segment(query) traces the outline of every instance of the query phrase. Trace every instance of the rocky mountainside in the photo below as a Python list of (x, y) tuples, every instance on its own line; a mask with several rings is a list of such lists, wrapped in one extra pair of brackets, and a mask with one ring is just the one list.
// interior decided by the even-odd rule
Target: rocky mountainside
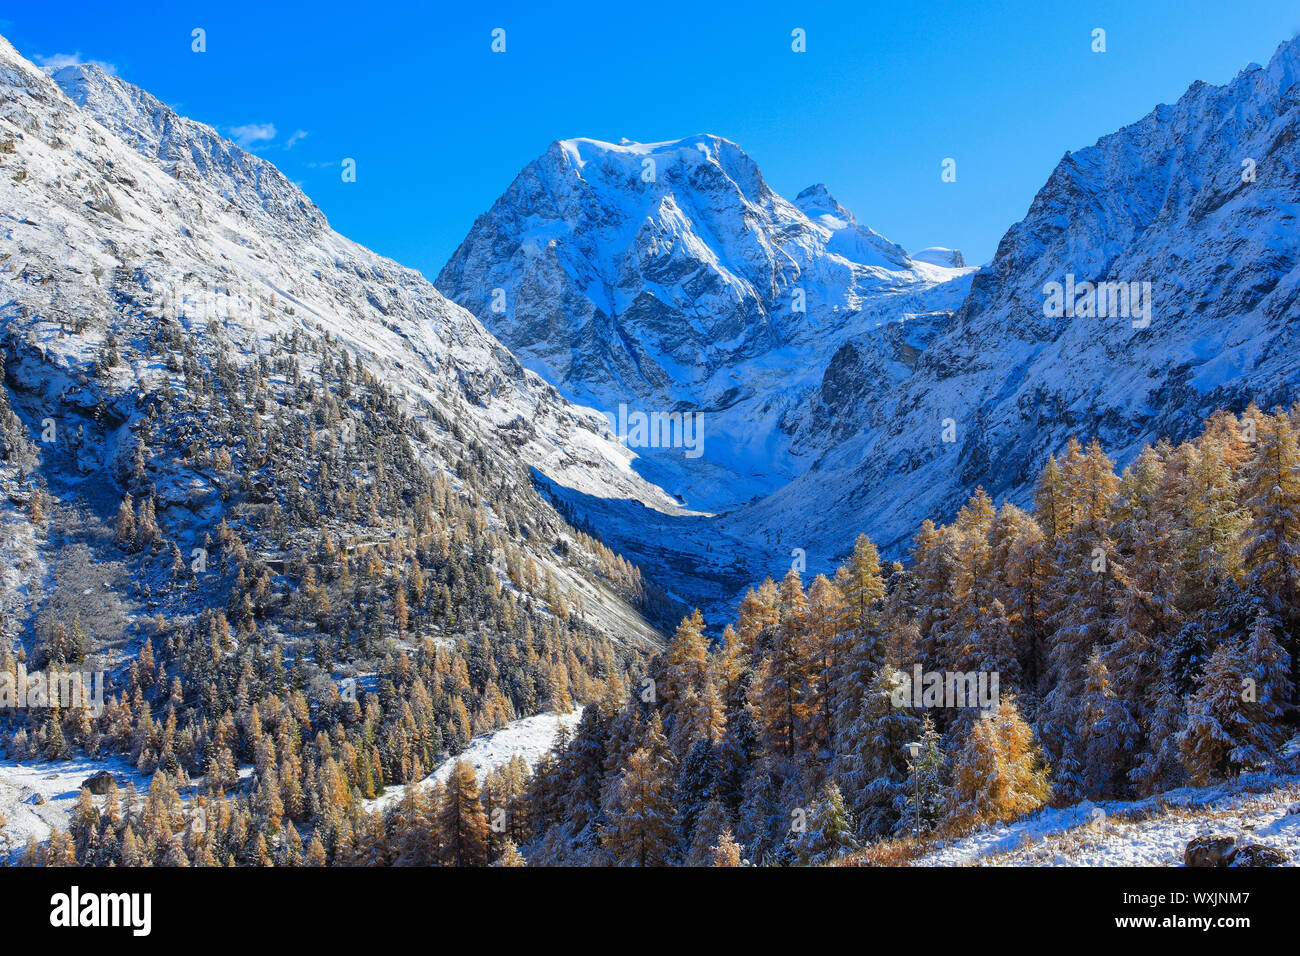
[[(630, 469), (631, 452), (609, 438), (601, 415), (572, 405), (516, 360), (480, 323), (418, 275), (333, 233), (322, 213), (273, 166), (94, 66), (69, 67), (47, 77), (0, 39), (0, 328), (8, 420), (0, 446), (6, 569), (0, 590), (5, 636), (32, 641), (38, 610), (47, 605), (76, 527), (110, 525), (124, 494), (146, 495), (161, 538), (189, 553), (246, 509), (271, 510), (272, 532), (249, 520), (247, 544), (277, 572), (323, 531), (350, 549), (411, 535), (410, 517), (383, 511), (383, 494), (415, 495), (432, 480), (438, 501), (409, 504), (425, 516), (446, 508), (470, 515), (471, 534), (497, 543), (486, 559), (506, 581), (506, 564), (532, 562), (607, 635), (644, 650), (659, 638), (637, 608), (639, 575), (619, 557), (568, 525), (534, 486), (535, 474), (560, 487), (676, 514), (681, 508)], [(317, 460), (286, 460), (287, 447), (255, 442), (230, 447), (234, 468), (219, 446), (225, 428), (274, 431), (316, 450)], [(146, 599), (133, 604), (100, 635), (121, 648), (140, 638), (132, 622), (162, 605)], [(356, 482), (373, 489), (370, 517), (328, 516)], [(27, 517), (34, 494), (59, 518), (57, 531)], [(94, 562), (116, 566), (120, 553), (88, 533)], [(318, 526), (280, 528), (277, 514), (321, 514)], [(127, 559), (120, 594), (139, 594), (138, 569)], [(287, 420), (304, 410), (315, 419), (312, 435)], [(389, 476), (408, 468), (420, 469), (396, 492)]]
[[(1251, 65), (1226, 86), (1194, 85), (1175, 105), (1161, 105), (1144, 118), (1061, 160), (1021, 221), (1006, 233), (991, 264), (978, 273), (956, 317), (922, 349), (911, 372), (897, 389), (877, 390), (868, 386), (869, 374), (844, 373), (861, 395), (850, 416), (834, 416), (847, 440), (831, 447), (812, 469), (729, 522), (733, 532), (834, 552), (847, 546), (847, 529), (866, 529), (892, 553), (902, 552), (918, 520), (950, 515), (976, 484), (1023, 502), (1036, 469), (1071, 436), (1098, 438), (1125, 461), (1145, 442), (1188, 435), (1217, 406), (1239, 411), (1253, 398), (1263, 407), (1294, 402), (1300, 377), (1293, 344), (1300, 321), (1300, 154), (1300, 40), (1281, 45), (1267, 67)], [(1097, 296), (1092, 309), (1086, 283), (1125, 283)], [(1064, 309), (1071, 284), (1075, 309)], [(1130, 292), (1127, 304), (1110, 290)]]

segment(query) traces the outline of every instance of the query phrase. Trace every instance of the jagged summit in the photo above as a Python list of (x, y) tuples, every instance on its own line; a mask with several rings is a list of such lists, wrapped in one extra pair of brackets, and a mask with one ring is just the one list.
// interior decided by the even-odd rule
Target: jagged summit
[(966, 268), (964, 257), (959, 250), (938, 246), (926, 248), (910, 254), (912, 260), (918, 262), (924, 262), (947, 268)]
[(278, 230), (286, 223), (315, 237), (329, 231), (329, 223), (319, 208), (272, 163), (235, 145), (213, 128), (180, 115), (146, 91), (91, 64), (77, 64), (50, 72), (53, 80), (73, 102), (87, 111), (129, 146), (149, 158), (174, 178), (219, 189), (227, 201), (241, 205), (250, 214), (260, 208), (259, 220), (267, 228)]
[(617, 144), (588, 137), (577, 137), (555, 141), (558, 145), (566, 149), (590, 155), (601, 153), (625, 153), (638, 155), (657, 154), (672, 154), (688, 149), (715, 155), (724, 148), (739, 151), (739, 147), (733, 142), (715, 134), (700, 133), (673, 140), (654, 142), (642, 142), (623, 137)]
[[(704, 410), (721, 448), (692, 465), (664, 459), (687, 499), (727, 512), (718, 525), (781, 556), (794, 547), (840, 555), (861, 530), (900, 556), (921, 519), (950, 516), (979, 481), (990, 492), (1024, 500), (1030, 475), (1071, 436), (1096, 436), (1122, 456), (1163, 435), (1186, 435), (1216, 406), (1293, 400), (1299, 372), (1291, 358), (1300, 238), (1293, 226), (1300, 204), (1296, 139), (1300, 41), (1291, 40), (1260, 69), (1246, 69), (1225, 87), (1194, 83), (1178, 101), (1061, 158), (1021, 222), (1009, 228), (989, 266), (971, 271), (958, 251), (937, 245), (910, 255), (865, 227), (820, 183), (785, 201), (752, 176), (727, 173), (729, 143), (707, 160), (695, 141), (598, 149), (580, 140), (552, 151), (586, 163), (556, 162), (550, 152), (528, 166), (470, 233), (439, 276), (438, 287), (484, 320), (522, 359), (565, 393), (603, 408), (626, 402)], [(1150, 283), (1151, 322), (1131, 315), (1072, 322), (1045, 315), (1044, 287), (1067, 279), (1136, 282), (1138, 309)], [(492, 315), (482, 289), (507, 288), (508, 310)], [(645, 183), (637, 173), (644, 158), (656, 158), (656, 179)], [(955, 442), (940, 441), (946, 420), (955, 424)], [(690, 163), (658, 162), (691, 149)]]
[(813, 220), (822, 220), (829, 228), (838, 229), (857, 224), (856, 217), (835, 199), (824, 184), (815, 184), (804, 189), (796, 196), (795, 205)]
[[(1300, 179), (1300, 144), (1300, 41), (1282, 43), (1266, 68), (1244, 71), (1227, 85), (1193, 84), (1175, 104), (1158, 106), (1144, 118), (1064, 157), (1037, 193), (1025, 218), (1007, 231), (992, 262), (975, 274), (969, 295), (952, 322), (924, 348), (900, 389), (867, 394), (840, 422), (848, 440), (782, 490), (737, 517), (737, 531), (793, 543), (842, 538), (841, 526), (866, 530), (891, 551), (901, 554), (920, 519), (951, 516), (978, 481), (992, 495), (1028, 502), (1030, 476), (1071, 437), (1098, 438), (1124, 462), (1146, 442), (1187, 436), (1218, 406), (1240, 411), (1252, 398), (1264, 407), (1296, 400), (1300, 376), (1292, 343), (1300, 325)], [(1064, 318), (1045, 314), (1050, 283), (1123, 282), (1132, 308), (1119, 301), (1105, 315)], [(955, 442), (939, 440), (946, 419), (955, 425)], [(893, 492), (906, 487), (906, 502)]]

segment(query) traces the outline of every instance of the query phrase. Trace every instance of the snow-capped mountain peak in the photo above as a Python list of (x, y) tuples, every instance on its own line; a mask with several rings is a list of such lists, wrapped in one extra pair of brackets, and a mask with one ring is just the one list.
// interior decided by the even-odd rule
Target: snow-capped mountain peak
[[(989, 265), (975, 274), (958, 251), (937, 245), (911, 255), (866, 227), (820, 183), (787, 202), (765, 186), (753, 163), (726, 140), (696, 137), (669, 144), (559, 145), (528, 167), (480, 220), (439, 276), (438, 287), (482, 318), (526, 363), (565, 393), (595, 406), (702, 410), (711, 444), (695, 463), (671, 451), (644, 453), (637, 466), (658, 468), (665, 486), (703, 510), (728, 512), (716, 526), (764, 548), (777, 571), (793, 546), (828, 557), (843, 554), (858, 531), (870, 532), (892, 555), (901, 555), (921, 519), (949, 517), (980, 481), (989, 492), (1023, 500), (1043, 460), (1070, 436), (1099, 438), (1123, 457), (1150, 440), (1189, 433), (1215, 407), (1293, 400), (1298, 379), (1290, 348), (1297, 308), (1297, 139), (1300, 41), (1290, 41), (1264, 67), (1247, 69), (1222, 88), (1197, 82), (1177, 101), (1087, 148), (1065, 155)], [(1045, 292), (1114, 282), (1116, 316), (1052, 318)], [(493, 314), (483, 293), (506, 288), (508, 307)], [(654, 177), (638, 175), (651, 159)]]
[(461, 245), (438, 278), (438, 287), (485, 322), (523, 361), (575, 401), (612, 411), (624, 403), (647, 409), (692, 409), (708, 416), (712, 450), (695, 462), (646, 450), (638, 466), (656, 459), (674, 477), (665, 480), (694, 507), (716, 511), (748, 500), (798, 473), (784, 417), (818, 387), (829, 358), (844, 340), (900, 315), (955, 308), (963, 288), (934, 289), (965, 273), (912, 264), (904, 250), (861, 225), (820, 186), (806, 191), (792, 204), (771, 190), (753, 159), (722, 136), (698, 135), (670, 142), (610, 144), (584, 138), (559, 141), (523, 170)]
[[(556, 142), (526, 167), (472, 230), (437, 278), (438, 288), (479, 317), (522, 361), (575, 401), (603, 409), (614, 423), (636, 414), (697, 415), (703, 437), (701, 453), (689, 456), (679, 442), (636, 447), (635, 469), (695, 511), (717, 514), (763, 497), (812, 466), (836, 438), (825, 396), (847, 395), (824, 380), (849, 368), (871, 367), (885, 390), (909, 373), (917, 352), (960, 304), (972, 270), (911, 261), (903, 249), (863, 225), (821, 185), (806, 190), (791, 203), (770, 188), (755, 161), (734, 143), (719, 136), (697, 135), (669, 142), (611, 144), (583, 138)], [(665, 535), (601, 512), (599, 520), (607, 535), (634, 554), (693, 551), (684, 561), (708, 561), (712, 546), (698, 519)], [(744, 543), (727, 542), (736, 564), (752, 560)], [(852, 340), (854, 361), (831, 361)], [(595, 502), (575, 502), (574, 507), (602, 508)]]

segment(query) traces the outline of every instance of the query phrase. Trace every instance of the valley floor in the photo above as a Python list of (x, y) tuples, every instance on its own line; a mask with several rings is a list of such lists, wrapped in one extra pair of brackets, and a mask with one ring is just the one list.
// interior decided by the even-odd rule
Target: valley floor
[[(113, 773), (122, 788), (130, 783), (141, 796), (148, 792), (151, 775), (139, 772), (124, 758), (92, 759), (86, 757), (63, 761), (28, 761), (0, 760), (0, 851), (0, 865), (17, 860), (30, 836), (43, 843), (55, 828), (67, 830), (83, 781), (103, 769)], [(583, 715), (582, 707), (565, 714), (543, 713), (515, 720), (498, 731), (475, 738), (462, 754), (447, 759), (417, 787), (433, 781), (446, 781), (458, 759), (469, 759), (481, 780), (493, 769), (520, 754), (532, 768), (552, 748), (560, 727), (574, 728)], [(369, 803), (369, 810), (383, 811), (400, 800), (405, 788), (396, 785)], [(194, 795), (194, 785), (180, 790), (186, 802)], [(240, 777), (248, 777), (252, 768), (244, 767)], [(105, 797), (95, 797), (96, 803), (102, 807)]]

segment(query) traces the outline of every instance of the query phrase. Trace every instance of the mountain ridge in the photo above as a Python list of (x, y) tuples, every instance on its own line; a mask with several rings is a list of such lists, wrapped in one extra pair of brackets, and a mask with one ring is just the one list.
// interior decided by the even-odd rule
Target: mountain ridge
[[(0, 45), (0, 81), (6, 130), (5, 222), (0, 234), (0, 305), (6, 350), (5, 373), (20, 415), (51, 418), (86, 438), (76, 444), (76, 470), (85, 476), (107, 468), (111, 489), (142, 420), (141, 404), (179, 387), (167, 366), (191, 359), (146, 362), (138, 351), (150, 338), (131, 339), (131, 360), (107, 366), (102, 355), (125, 353), (127, 335), (161, 321), (200, 363), (207, 361), (203, 341), (215, 335), (244, 362), (263, 363), (287, 341), (311, 341), (371, 364), (396, 403), (391, 413), (425, 431), (414, 447), (434, 471), (453, 473), (473, 448), (484, 449), (515, 496), (534, 496), (531, 468), (560, 484), (677, 513), (677, 503), (630, 471), (630, 453), (609, 438), (598, 413), (571, 405), (525, 368), (472, 317), (442, 297), (423, 277), (336, 234), (318, 208), (271, 164), (237, 147), (205, 125), (182, 118), (151, 95), (91, 65), (46, 72), (29, 64), (7, 41)], [(184, 539), (212, 515), (213, 484), (202, 474), (166, 466), (157, 487), (171, 489), (160, 519)], [(637, 646), (657, 641), (657, 632), (611, 592), (596, 584), (589, 611)], [(581, 574), (557, 565), (555, 571), (579, 591), (595, 585)], [(543, 525), (559, 521), (540, 498), (533, 499)], [(83, 416), (105, 408), (108, 428)], [(44, 570), (32, 564), (32, 595)], [(78, 409), (68, 404), (68, 393), (80, 396)], [(75, 497), (84, 485), (63, 489)]]
[[(755, 545), (774, 574), (788, 565), (791, 549), (804, 549), (817, 568), (846, 553), (859, 530), (873, 535), (890, 557), (902, 557), (920, 520), (949, 518), (979, 482), (995, 495), (1024, 503), (1040, 463), (1070, 437), (1100, 437), (1125, 460), (1147, 440), (1189, 434), (1216, 404), (1238, 411), (1254, 396), (1264, 402), (1292, 400), (1298, 377), (1284, 362), (1286, 330), (1277, 323), (1295, 308), (1295, 156), (1297, 39), (1281, 44), (1267, 66), (1249, 66), (1223, 87), (1196, 82), (1177, 101), (1063, 156), (987, 266), (930, 286), (928, 295), (900, 296), (895, 257), (816, 283), (780, 255), (816, 232), (819, 254), (835, 259), (837, 236), (854, 240), (862, 258), (907, 254), (868, 230), (819, 183), (787, 203), (767, 189), (756, 166), (736, 160), (729, 141), (703, 135), (656, 144), (559, 141), (523, 171), (474, 227), (439, 275), (436, 285), (481, 318), (523, 361), (565, 392), (607, 409), (620, 402), (701, 411), (722, 449), (694, 467), (649, 450), (638, 463), (691, 505), (719, 515), (712, 527)], [(1153, 298), (1153, 328), (1063, 322), (1044, 315), (1045, 286), (1068, 281), (1124, 281)], [(564, 205), (568, 167), (547, 160), (579, 143), (582, 206)], [(761, 280), (732, 285), (748, 264), (739, 235), (771, 253)], [(912, 270), (964, 262), (956, 252), (934, 247), (905, 262)], [(779, 307), (802, 283), (807, 283), (807, 314)], [(636, 162), (668, 156), (649, 184), (638, 179)], [(635, 219), (640, 228), (601, 238), (608, 219)], [(509, 308), (493, 314), (482, 290), (506, 289)], [(619, 156), (621, 176), (601, 176), (601, 150)], [(716, 243), (718, 211), (731, 211), (734, 231)], [(718, 341), (730, 344), (739, 328), (742, 345), (717, 362)], [(517, 254), (533, 234), (547, 237), (536, 255)], [(1241, 175), (1248, 158), (1260, 175), (1249, 183)], [(698, 152), (682, 174), (671, 163)], [(620, 348), (639, 358), (620, 370)], [(666, 254), (673, 270), (648, 271)], [(857, 282), (877, 279), (859, 299)], [(666, 289), (660, 275), (684, 279)], [(698, 310), (716, 316), (701, 328)]]
[(775, 488), (798, 471), (796, 445), (785, 438), (781, 419), (817, 386), (821, 368), (844, 339), (904, 313), (931, 314), (954, 308), (969, 270), (911, 262), (904, 250), (863, 226), (822, 187), (811, 187), (793, 204), (771, 191), (751, 157), (722, 136), (698, 135), (660, 143), (604, 143), (591, 139), (558, 140), (522, 171), (476, 225), (440, 273), (436, 285), (483, 320), (521, 360), (575, 401), (612, 411), (624, 403), (653, 411), (699, 411), (723, 454), (690, 465), (652, 449), (638, 449), (644, 473), (670, 476), (658, 482), (701, 511), (722, 511)]
[[(898, 555), (907, 544), (910, 527), (871, 502), (878, 490), (903, 478), (916, 493), (907, 521), (952, 515), (978, 480), (991, 493), (1026, 502), (1028, 476), (1069, 437), (1099, 437), (1126, 462), (1145, 441), (1190, 435), (1197, 419), (1220, 405), (1239, 412), (1253, 396), (1263, 404), (1293, 401), (1300, 375), (1284, 354), (1295, 319), (1298, 245), (1294, 228), (1300, 197), (1295, 177), (1294, 131), (1300, 119), (1300, 41), (1283, 42), (1267, 67), (1244, 70), (1225, 87), (1196, 83), (1178, 100), (1062, 159), (1036, 195), (1025, 218), (1007, 231), (992, 262), (978, 272), (952, 324), (923, 353), (903, 393), (877, 413), (891, 422), (886, 429), (860, 437), (839, 455), (840, 500), (856, 526), (875, 532), (886, 551)], [(1065, 281), (1067, 273), (1086, 279), (1150, 282), (1155, 314), (1150, 328), (1133, 328), (1124, 318), (1068, 322), (1044, 317), (1045, 283)], [(801, 477), (743, 518), (739, 531), (777, 527), (794, 501), (828, 488)], [(959, 440), (945, 447), (940, 435), (945, 418), (959, 425)], [(811, 517), (809, 536), (827, 536), (832, 525)], [(1260, 171), (1251, 183), (1242, 176), (1249, 158)]]

